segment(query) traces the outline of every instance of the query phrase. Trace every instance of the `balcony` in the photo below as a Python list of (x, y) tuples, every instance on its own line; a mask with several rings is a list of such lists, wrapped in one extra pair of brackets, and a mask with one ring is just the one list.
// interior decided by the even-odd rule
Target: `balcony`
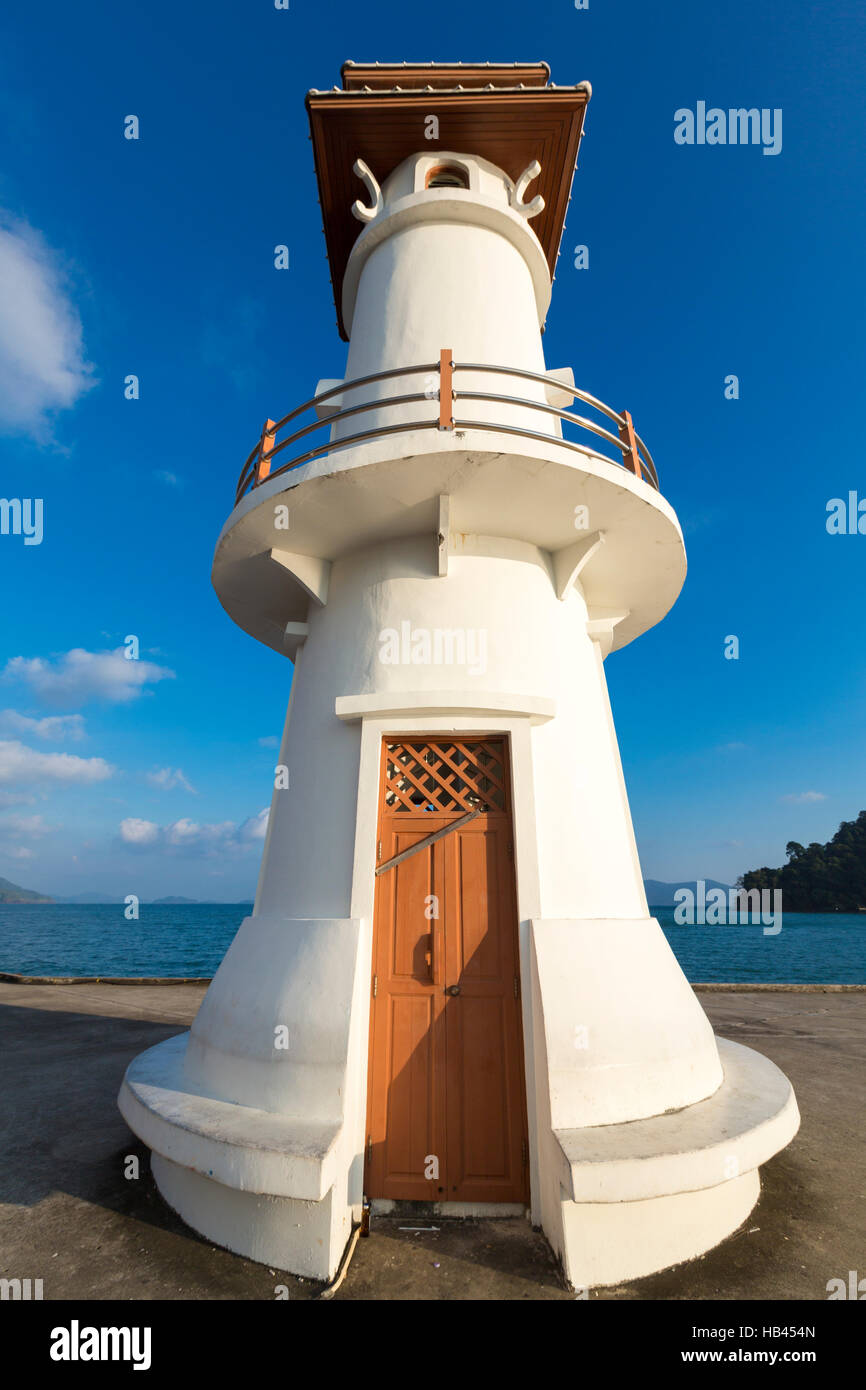
[[(658, 492), (658, 475), (648, 447), (636, 432), (629, 411), (618, 412), (583, 390), (556, 376), (517, 368), (453, 361), (450, 349), (441, 349), (439, 362), (394, 368), (333, 385), (276, 421), (267, 420), (257, 443), (243, 465), (237, 487), (236, 503), (266, 480), (273, 479), (333, 451), (406, 432), (428, 430), (458, 434), (464, 430), (482, 430), (539, 441), (555, 440), (557, 445), (604, 463), (619, 465)], [(384, 395), (397, 379), (409, 379), (412, 386), (420, 376), (423, 389)], [(594, 411), (601, 421), (564, 408), (559, 402), (569, 398)], [(504, 378), (516, 383), (515, 390), (533, 390), (533, 396), (493, 390)], [(604, 453), (591, 446), (587, 436), (602, 440), (610, 449)], [(328, 438), (312, 445), (312, 437), (323, 428), (331, 430)], [(577, 439), (564, 436), (563, 425), (578, 434)], [(317, 418), (301, 423), (310, 411)], [(277, 438), (288, 426), (292, 429), (284, 438)], [(356, 423), (369, 425), (356, 431)]]
[(213, 584), (224, 608), (238, 625), (273, 649), (292, 656), (313, 611), (328, 602), (332, 569), (356, 555), (429, 537), (430, 575), (448, 576), (450, 565), (473, 555), (515, 554), (548, 566), (554, 594), (563, 601), (578, 583), (592, 622), (604, 629), (613, 651), (659, 621), (677, 598), (686, 573), (685, 547), (675, 512), (660, 490), (655, 464), (628, 411), (617, 411), (575, 385), (568, 369), (544, 372), (454, 359), (451, 349), (442, 349), (436, 361), (378, 371), (349, 380), (320, 382), (317, 394), (278, 420), (269, 419), (241, 471), (234, 507), (221, 532), (214, 557)]

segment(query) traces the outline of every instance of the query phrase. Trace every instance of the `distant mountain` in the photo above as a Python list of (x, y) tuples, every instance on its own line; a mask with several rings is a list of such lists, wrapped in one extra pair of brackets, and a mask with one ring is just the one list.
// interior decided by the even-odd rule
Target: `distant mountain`
[[(677, 906), (674, 895), (678, 890), (687, 889), (696, 894), (696, 880), (669, 883), (656, 880), (643, 880), (649, 907), (670, 907)], [(704, 881), (707, 890), (714, 889), (721, 889), (728, 893), (730, 885), (710, 879)]]
[(50, 897), (21, 887), (4, 878), (0, 877), (0, 903), (49, 903), (55, 901)]
[(253, 899), (233, 901), (215, 900), (198, 900), (181, 896), (168, 896), (148, 902), (144, 899), (145, 905), (163, 906), (170, 905), (243, 906), (252, 905)]
[[(118, 895), (114, 896), (91, 892), (62, 896), (55, 899), (42, 898), (41, 901), (50, 901), (68, 905), (123, 905), (125, 899)], [(231, 902), (227, 904), (216, 900), (199, 900), (181, 896), (168, 896), (154, 900), (140, 899), (143, 905), (167, 906), (174, 905), (232, 905), (243, 906), (253, 903), (252, 899), (239, 900), (237, 903)]]
[(74, 905), (95, 905), (119, 903), (123, 900), (119, 897), (90, 892), (58, 897), (55, 901), (61, 904)]

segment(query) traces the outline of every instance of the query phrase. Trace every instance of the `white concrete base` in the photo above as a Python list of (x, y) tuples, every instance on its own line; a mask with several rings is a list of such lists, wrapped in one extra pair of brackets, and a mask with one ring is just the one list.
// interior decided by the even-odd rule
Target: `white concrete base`
[(761, 1185), (757, 1169), (718, 1186), (695, 1192), (682, 1192), (647, 1200), (612, 1203), (575, 1203), (562, 1195), (563, 1261), (566, 1277), (574, 1288), (610, 1285), (652, 1274), (679, 1262), (694, 1258), (715, 1246), (742, 1224), (758, 1199)]
[(130, 1063), (120, 1089), (118, 1108), (134, 1133), (152, 1150), (154, 1178), (165, 1198), (191, 1226), (222, 1246), (255, 1260), (307, 1277), (327, 1280), (335, 1274), (354, 1223), (359, 1221), (363, 1191), (363, 1080), (370, 971), (368, 933), (359, 919), (272, 917), (264, 914), (246, 918), (213, 980), (190, 1031), (149, 1048)]
[(189, 1033), (165, 1040), (139, 1055), (128, 1067), (118, 1099), (119, 1110), (134, 1133), (156, 1153), (221, 1184), (244, 1191), (320, 1201), (333, 1185), (339, 1172), (338, 1152), (339, 1124), (311, 1123), (307, 1118), (287, 1116), (217, 1098), (197, 1090), (186, 1078), (184, 1064), (190, 1039)]
[[(552, 1130), (545, 1137), (541, 1170), (547, 1192), (543, 1226), (573, 1287), (607, 1285), (641, 1277), (702, 1254), (739, 1228), (760, 1195), (759, 1165), (787, 1144), (796, 1132), (800, 1119), (790, 1082), (770, 1060), (742, 1045), (717, 1039), (725, 1080), (712, 1097), (683, 1109), (627, 1123)], [(192, 1227), (217, 1244), (256, 1261), (309, 1278), (328, 1280), (335, 1274), (358, 1212), (351, 1193), (353, 1163), (335, 1162), (337, 1132), (191, 1092), (184, 1078), (183, 1061), (189, 1035), (181, 1035), (151, 1048), (131, 1064), (121, 1090), (120, 1108), (133, 1129), (152, 1147), (152, 1174), (165, 1201)], [(527, 1215), (523, 1206), (495, 1204), (434, 1203), (435, 1216), (478, 1217)], [(377, 1200), (373, 1214), (385, 1214), (397, 1204)]]
[(716, 1039), (725, 1077), (719, 1089), (705, 1100), (673, 1112), (627, 1123), (555, 1130), (550, 1167), (559, 1162), (558, 1211), (550, 1203), (545, 1227), (557, 1247), (567, 1278), (574, 1287), (613, 1284), (644, 1276), (704, 1253), (740, 1227), (760, 1194), (759, 1167), (789, 1142), (799, 1127), (799, 1114), (791, 1083), (769, 1059), (742, 1044)]
[(334, 1187), (319, 1202), (278, 1197), (246, 1192), (224, 1185), (178, 1165), (154, 1152), (151, 1162), (155, 1183), (166, 1202), (186, 1223), (218, 1245), (260, 1263), (315, 1280), (329, 1280), (335, 1274), (352, 1228), (351, 1212), (344, 1202), (334, 1202)]
[[(741, 1224), (759, 1196), (759, 1167), (791, 1141), (800, 1119), (790, 1082), (769, 1059), (737, 1043), (716, 1038), (654, 921), (533, 923), (535, 962), (526, 1031), (538, 1071), (536, 1124), (529, 1134), (534, 1179), (532, 1219), (542, 1225), (572, 1285), (612, 1284), (649, 1274), (712, 1248)], [(189, 1225), (216, 1243), (251, 1259), (310, 1278), (333, 1278), (360, 1210), (363, 1185), (362, 1071), (370, 958), (360, 950), (361, 920), (293, 920), (248, 918), (213, 984), (191, 1032), (151, 1047), (129, 1065), (119, 1096), (120, 1112), (153, 1153), (153, 1175), (165, 1199)], [(233, 984), (232, 962), (239, 952), (265, 962), (254, 991)], [(288, 1024), (292, 1047), (278, 1052), (271, 1046), (274, 1019)], [(477, 1204), (456, 1211), (447, 1203), (438, 1215), (487, 1216)], [(589, 1047), (575, 1047), (574, 1020), (584, 1024)], [(216, 1046), (230, 1019), (234, 1052)], [(641, 1095), (655, 1095), (654, 1112), (639, 1117)], [(690, 1039), (687, 1068), (679, 1046), (684, 1035)], [(616, 995), (603, 984), (617, 976)]]
[(570, 1198), (577, 1203), (630, 1203), (680, 1192), (710, 1189), (757, 1168), (790, 1142), (799, 1127), (799, 1113), (790, 1081), (769, 1058), (741, 1044), (717, 1037), (718, 1054), (725, 1070), (722, 1085), (707, 1099), (681, 1109), (624, 1124), (554, 1130), (561, 1164), (559, 1180)]

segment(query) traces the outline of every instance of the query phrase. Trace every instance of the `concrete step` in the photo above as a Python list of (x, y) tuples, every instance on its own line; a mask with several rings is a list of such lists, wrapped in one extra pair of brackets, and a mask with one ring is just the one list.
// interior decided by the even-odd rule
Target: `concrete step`
[(134, 1133), (152, 1150), (176, 1164), (240, 1191), (316, 1201), (322, 1200), (334, 1182), (336, 1143), (342, 1123), (326, 1124), (246, 1106), (193, 1091), (183, 1069), (188, 1032), (143, 1051), (128, 1067), (118, 1099), (120, 1111)]
[(759, 1167), (789, 1142), (799, 1128), (799, 1112), (790, 1082), (772, 1061), (742, 1044), (716, 1038), (725, 1078), (716, 1092), (707, 1099), (681, 1110), (628, 1123), (553, 1131), (561, 1154), (561, 1180), (566, 1196), (579, 1203), (629, 1202), (715, 1187)]

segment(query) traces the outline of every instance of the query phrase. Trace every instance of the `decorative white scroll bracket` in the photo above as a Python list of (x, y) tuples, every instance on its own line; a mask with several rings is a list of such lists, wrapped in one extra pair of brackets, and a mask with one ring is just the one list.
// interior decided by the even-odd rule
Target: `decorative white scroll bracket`
[(512, 207), (528, 219), (536, 216), (545, 208), (545, 200), (538, 194), (528, 203), (524, 203), (524, 195), (529, 184), (537, 178), (541, 172), (541, 165), (537, 160), (533, 160), (519, 177), (515, 185), (512, 200)]
[(363, 181), (372, 200), (372, 207), (367, 207), (359, 200), (355, 201), (351, 209), (352, 215), (361, 222), (368, 223), (375, 219), (383, 209), (384, 202), (379, 184), (366, 163), (360, 158), (355, 161), (353, 167), (354, 173)]

